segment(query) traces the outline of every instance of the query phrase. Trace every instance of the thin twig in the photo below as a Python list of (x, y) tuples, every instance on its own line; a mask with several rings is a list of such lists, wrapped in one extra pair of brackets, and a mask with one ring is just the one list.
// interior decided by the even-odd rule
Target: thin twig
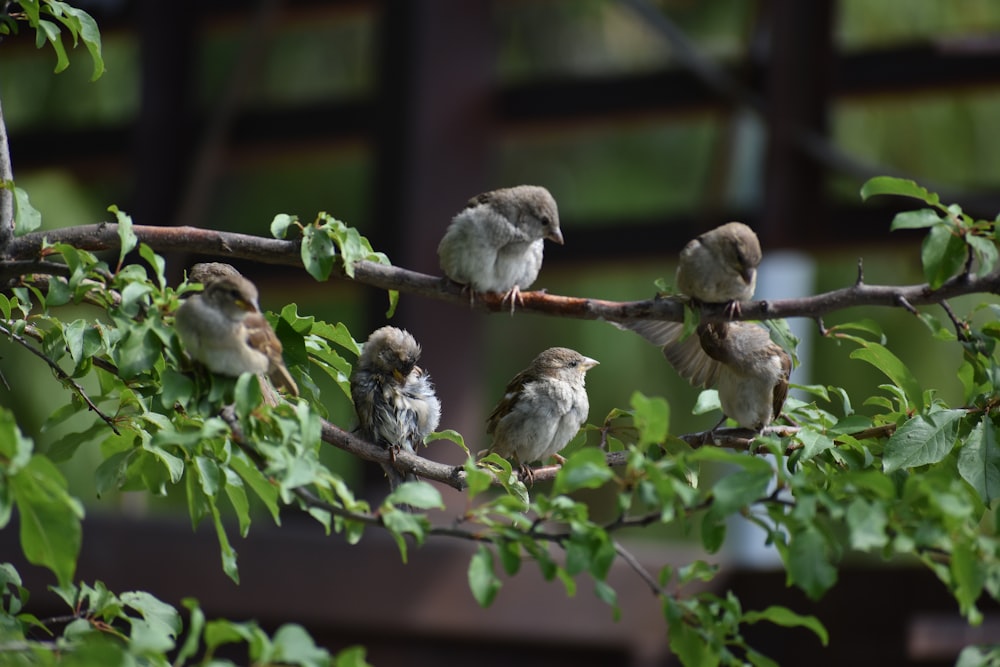
[(919, 315), (919, 313), (915, 307), (902, 295), (897, 295), (898, 304), (913, 315)]
[(956, 315), (947, 301), (941, 300), (940, 305), (947, 315), (955, 328), (956, 336), (959, 341), (966, 342), (970, 340), (969, 335), (969, 324), (959, 319)]
[(74, 390), (87, 405), (89, 409), (97, 414), (112, 430), (117, 435), (121, 435), (113, 420), (99, 409), (88, 396), (84, 389), (63, 370), (58, 364), (43, 353), (35, 348), (23, 337), (11, 331), (4, 326), (0, 324), (0, 332), (6, 335), (12, 340), (16, 342), (33, 354), (47, 363), (57, 377), (63, 382), (70, 385)]
[(666, 592), (652, 575), (638, 560), (634, 555), (630, 552), (617, 540), (612, 540), (616, 552), (623, 560), (650, 588), (653, 594), (657, 596), (667, 596)]

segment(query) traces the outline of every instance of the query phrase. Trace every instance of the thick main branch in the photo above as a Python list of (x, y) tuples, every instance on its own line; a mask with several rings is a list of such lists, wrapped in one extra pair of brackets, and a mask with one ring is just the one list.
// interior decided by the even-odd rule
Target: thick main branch
[[(964, 294), (1000, 292), (1000, 274), (999, 270), (981, 277), (964, 274), (954, 277), (935, 291), (926, 284), (903, 286), (868, 285), (861, 282), (841, 289), (808, 297), (749, 302), (743, 305), (737, 318), (756, 320), (796, 317), (817, 318), (834, 311), (857, 306), (901, 307), (934, 304)], [(157, 227), (136, 225), (133, 229), (138, 239), (159, 252), (179, 251), (279, 265), (302, 266), (299, 242), (188, 227)], [(683, 321), (684, 304), (677, 299), (661, 298), (623, 302), (555, 295), (533, 291), (524, 293), (518, 311), (581, 319), (617, 321), (648, 319)], [(355, 281), (375, 287), (466, 305), (470, 299), (460, 286), (444, 278), (365, 261), (355, 263)], [(116, 250), (120, 243), (116, 223), (102, 223), (28, 234), (13, 241), (7, 249), (6, 260), (37, 260), (41, 257), (43, 240), (67, 243), (85, 251)], [(487, 312), (506, 312), (498, 294), (476, 294), (473, 307)], [(729, 317), (722, 305), (703, 307), (702, 318), (706, 321), (718, 321)], [(334, 277), (348, 279), (341, 269), (334, 268)]]

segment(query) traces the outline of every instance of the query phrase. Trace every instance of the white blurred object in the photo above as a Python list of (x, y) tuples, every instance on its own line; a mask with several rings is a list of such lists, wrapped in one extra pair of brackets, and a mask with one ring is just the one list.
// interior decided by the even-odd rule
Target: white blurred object
[[(815, 261), (804, 253), (793, 251), (768, 251), (765, 246), (762, 263), (758, 269), (757, 289), (753, 300), (772, 300), (810, 296), (813, 292), (816, 269)], [(761, 569), (772, 569), (780, 566), (781, 562), (779, 555), (774, 547), (766, 544), (766, 536), (760, 527), (739, 516), (732, 516), (729, 521), (727, 529), (729, 535), (724, 551), (729, 561), (745, 567)], [(797, 357), (801, 364), (792, 370), (791, 381), (796, 384), (809, 384), (811, 375), (809, 365), (816, 327), (812, 321), (806, 318), (795, 318), (788, 321), (793, 334), (798, 338)], [(798, 393), (792, 390), (789, 395), (800, 399)], [(768, 454), (771, 465), (777, 465), (776, 461)], [(764, 515), (763, 508), (754, 510)]]

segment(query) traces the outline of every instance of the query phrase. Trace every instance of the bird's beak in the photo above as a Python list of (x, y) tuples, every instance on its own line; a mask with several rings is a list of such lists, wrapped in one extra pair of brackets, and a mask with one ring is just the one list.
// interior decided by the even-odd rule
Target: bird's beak
[(555, 229), (554, 231), (545, 237), (546, 238), (560, 245), (564, 245), (564, 239), (560, 229)]
[(404, 380), (404, 376), (402, 372), (398, 369), (393, 369), (392, 373), (393, 377), (397, 382), (402, 383)]
[(741, 276), (746, 284), (752, 284), (755, 280), (756, 273), (756, 269), (751, 267), (747, 267), (741, 272)]
[(585, 372), (586, 371), (600, 364), (597, 360), (587, 357), (586, 356), (581, 364)]

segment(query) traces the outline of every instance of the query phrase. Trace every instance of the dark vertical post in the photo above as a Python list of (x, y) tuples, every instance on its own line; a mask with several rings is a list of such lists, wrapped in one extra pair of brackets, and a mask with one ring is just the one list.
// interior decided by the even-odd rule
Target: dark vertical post
[(808, 131), (818, 138), (827, 135), (833, 56), (833, 28), (835, 0), (817, 0), (806, 2), (795, 0), (771, 0), (769, 7), (772, 41), (766, 81), (768, 138), (764, 213), (761, 231), (765, 247), (779, 247), (789, 238), (791, 229), (804, 225), (820, 228), (827, 223), (823, 166), (804, 151), (797, 137)]
[[(488, 163), (491, 147), (494, 48), (490, 27), (490, 3), (461, 0), (386, 0), (381, 7), (376, 163), (374, 182), (374, 229), (371, 235), (375, 247), (386, 252), (394, 264), (432, 274), (441, 274), (435, 249), (448, 223), (470, 197), (488, 188)], [(404, 295), (393, 325), (408, 328), (423, 346), (422, 366), (430, 372), (443, 404), (442, 428), (455, 428), (477, 442), (483, 435), (482, 357), (481, 332), (483, 316), (435, 301)], [(385, 298), (373, 293), (372, 328), (382, 325)]]
[(193, 79), (192, 68), (196, 46), (196, 22), (200, 12), (191, 0), (180, 0), (176, 2), (140, 2), (136, 7), (141, 67), (141, 107), (137, 122), (133, 148), (135, 169), (133, 200), (129, 208), (137, 224), (170, 225), (186, 184), (184, 173), (188, 166), (192, 112), (191, 95)]

